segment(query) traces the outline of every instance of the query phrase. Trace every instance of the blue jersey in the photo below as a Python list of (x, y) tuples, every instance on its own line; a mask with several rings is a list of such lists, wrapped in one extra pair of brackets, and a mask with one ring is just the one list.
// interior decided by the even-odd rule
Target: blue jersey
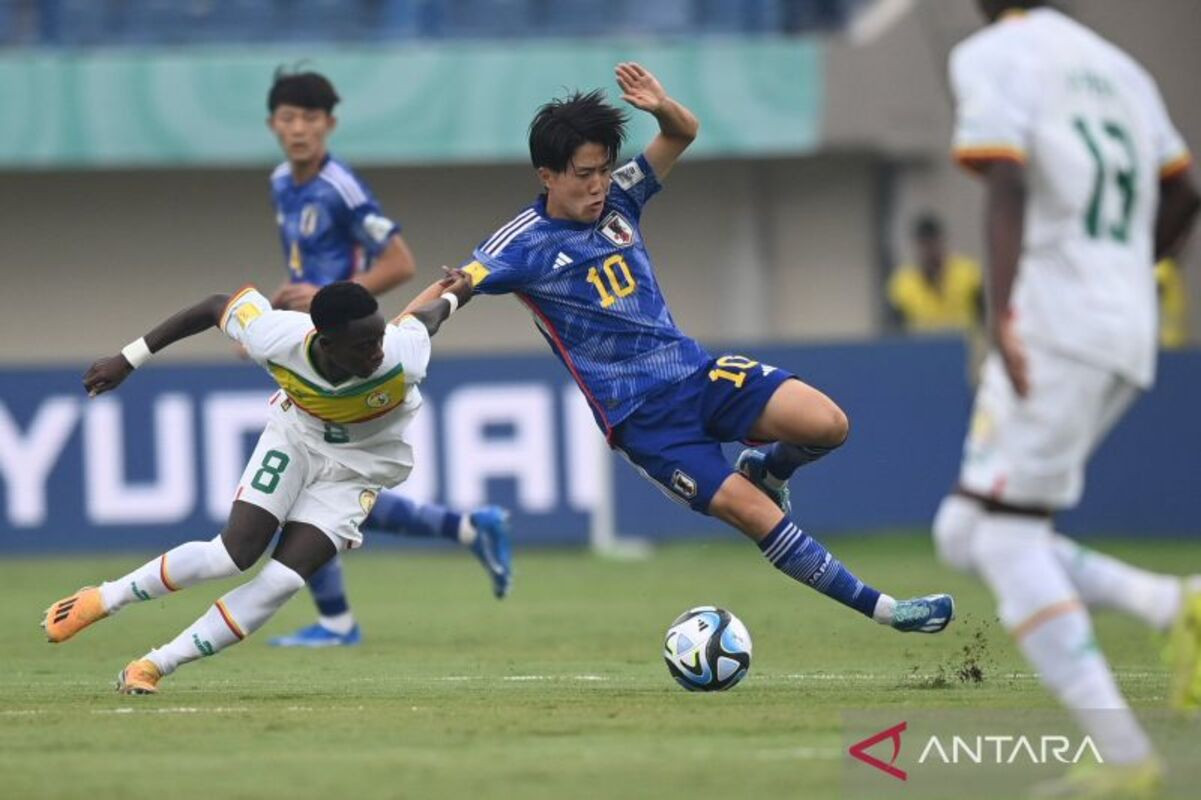
[(513, 293), (531, 310), (538, 328), (584, 392), (598, 422), (607, 435), (656, 391), (678, 382), (705, 366), (712, 357), (675, 325), (657, 281), (638, 226), (644, 203), (661, 188), (648, 162), (641, 156), (614, 171), (614, 179), (598, 223), (583, 223), (547, 217), (544, 195), (475, 249), (473, 261), (465, 266), (479, 292), (487, 294)]
[(343, 163), (328, 156), (317, 176), (301, 185), (294, 183), (289, 163), (280, 164), (271, 175), (272, 194), (286, 265), (293, 282), (304, 282), (322, 286), (338, 280), (346, 280), (369, 266), (371, 260), (381, 252), (392, 235), (399, 232), (400, 227), (384, 216), (366, 185)]

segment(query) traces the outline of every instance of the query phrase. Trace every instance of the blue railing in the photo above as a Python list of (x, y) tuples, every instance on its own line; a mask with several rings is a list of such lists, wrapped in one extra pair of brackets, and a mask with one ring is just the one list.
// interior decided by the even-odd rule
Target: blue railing
[(846, 25), (855, 10), (871, 0), (98, 0), (0, 0), (0, 44), (55, 47), (169, 45), (259, 42), (363, 42), (424, 39), (623, 36), (686, 36), (787, 34), (836, 31)]

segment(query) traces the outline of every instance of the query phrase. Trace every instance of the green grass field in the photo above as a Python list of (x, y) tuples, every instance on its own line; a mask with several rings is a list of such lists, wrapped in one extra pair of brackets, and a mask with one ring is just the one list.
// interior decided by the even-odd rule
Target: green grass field
[[(666, 546), (645, 562), (610, 562), (576, 551), (519, 552), (514, 595), (494, 602), (479, 567), (463, 553), (357, 553), (347, 559), (353, 602), (366, 631), (362, 647), (323, 651), (284, 651), (265, 646), (266, 637), (311, 621), (312, 603), (299, 595), (258, 635), (217, 657), (185, 666), (163, 683), (161, 695), (147, 698), (121, 697), (111, 690), (114, 676), (127, 661), (170, 638), (203, 611), (229, 584), (203, 586), (123, 611), (64, 645), (47, 645), (37, 624), (46, 605), (80, 585), (124, 572), (137, 558), (11, 559), (0, 564), (0, 654), (0, 796), (15, 798), (366, 798), (773, 797), (839, 797), (842, 766), (840, 712), (857, 709), (971, 708), (1046, 708), (1052, 704), (994, 620), (991, 600), (977, 582), (936, 566), (926, 537), (837, 538), (830, 544), (862, 576), (897, 596), (944, 589), (956, 593), (960, 618), (940, 636), (901, 635), (877, 626), (775, 573), (749, 545), (733, 540)], [(658, 653), (666, 624), (685, 608), (705, 602), (729, 607), (745, 621), (755, 642), (754, 664), (747, 681), (729, 693), (689, 694), (672, 683)], [(1128, 696), (1136, 707), (1163, 706), (1167, 677), (1151, 635), (1134, 621), (1108, 615), (1098, 619), (1101, 640)], [(1173, 570), (1201, 564), (1201, 544), (1106, 542), (1102, 548), (1150, 567)], [(961, 682), (957, 673), (976, 664), (984, 680)]]

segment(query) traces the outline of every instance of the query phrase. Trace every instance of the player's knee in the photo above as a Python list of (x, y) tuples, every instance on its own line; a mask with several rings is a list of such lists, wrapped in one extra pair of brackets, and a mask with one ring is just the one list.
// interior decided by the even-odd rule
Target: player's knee
[(933, 535), (937, 556), (946, 565), (965, 572), (972, 572), (974, 568), (973, 545), (973, 531), (982, 512), (978, 503), (968, 498), (954, 494), (946, 497), (941, 503), (933, 523)]
[(227, 528), (214, 541), (222, 546), (239, 572), (244, 572), (254, 565), (266, 549), (267, 542), (259, 541), (257, 537), (246, 535), (233, 529)]
[(839, 447), (845, 442), (849, 435), (849, 419), (839, 406), (831, 403), (825, 427), (825, 436), (821, 444), (831, 448)]

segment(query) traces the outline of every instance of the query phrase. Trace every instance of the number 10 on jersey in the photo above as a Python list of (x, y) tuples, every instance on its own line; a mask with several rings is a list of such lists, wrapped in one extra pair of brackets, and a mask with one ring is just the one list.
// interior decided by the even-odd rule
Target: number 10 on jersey
[(600, 270), (594, 265), (588, 271), (586, 280), (596, 289), (600, 297), (602, 308), (607, 308), (614, 304), (618, 298), (626, 297), (636, 290), (637, 284), (626, 261), (622, 255), (615, 254), (604, 261)]

